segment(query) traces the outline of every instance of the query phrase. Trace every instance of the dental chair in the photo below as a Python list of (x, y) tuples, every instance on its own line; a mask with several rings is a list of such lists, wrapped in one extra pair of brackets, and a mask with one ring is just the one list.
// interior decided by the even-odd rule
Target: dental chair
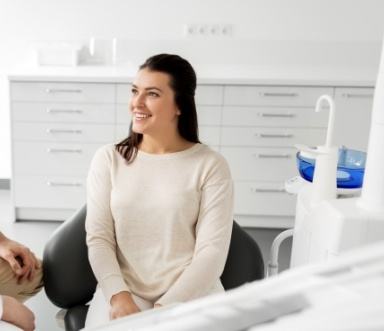
[[(53, 304), (66, 310), (64, 318), (65, 331), (77, 331), (84, 327), (88, 307), (86, 304), (92, 299), (97, 283), (88, 260), (85, 228), (86, 206), (82, 206), (71, 218), (66, 221), (56, 230), (48, 241), (44, 249), (43, 262), (44, 282), (46, 294)], [(261, 252), (256, 242), (234, 221), (228, 257), (220, 279), (226, 291), (252, 281), (262, 279), (264, 275), (264, 264)]]

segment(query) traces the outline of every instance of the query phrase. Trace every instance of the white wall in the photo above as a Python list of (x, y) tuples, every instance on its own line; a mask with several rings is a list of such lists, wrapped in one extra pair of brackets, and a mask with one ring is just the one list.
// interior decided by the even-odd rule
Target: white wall
[[(109, 38), (116, 37), (123, 41), (125, 51), (136, 61), (142, 61), (146, 55), (165, 49), (173, 49), (188, 57), (192, 63), (200, 65), (220, 62), (228, 64), (240, 63), (262, 65), (326, 65), (325, 61), (334, 65), (371, 66), (377, 65), (379, 44), (384, 30), (384, 1), (380, 0), (181, 0), (148, 0), (144, 1), (120, 0), (28, 0), (0, 0), (0, 178), (10, 178), (9, 118), (5, 74), (13, 67), (29, 59), (32, 42), (52, 40), (77, 40), (85, 42), (91, 36)], [(233, 35), (231, 39), (218, 41), (196, 39), (191, 41), (183, 39), (183, 27), (184, 23), (229, 23), (233, 25)], [(307, 44), (313, 51), (311, 55), (304, 50)]]

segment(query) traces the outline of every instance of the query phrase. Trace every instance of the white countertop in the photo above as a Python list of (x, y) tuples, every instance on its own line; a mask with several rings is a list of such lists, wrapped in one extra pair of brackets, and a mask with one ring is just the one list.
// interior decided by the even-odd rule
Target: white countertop
[[(258, 84), (265, 85), (288, 85), (343, 86), (370, 87), (374, 86), (376, 78), (376, 69), (369, 67), (354, 68), (340, 67), (336, 68), (322, 67), (267, 67), (231, 65), (225, 66), (212, 66), (195, 66), (198, 79), (198, 84), (225, 84), (248, 85)], [(119, 83), (131, 83), (138, 67), (131, 65), (123, 65), (121, 66), (88, 66), (66, 67), (36, 67), (20, 68), (11, 71), (8, 75), (9, 80), (22, 81), (51, 81), (100, 83), (104, 82)]]

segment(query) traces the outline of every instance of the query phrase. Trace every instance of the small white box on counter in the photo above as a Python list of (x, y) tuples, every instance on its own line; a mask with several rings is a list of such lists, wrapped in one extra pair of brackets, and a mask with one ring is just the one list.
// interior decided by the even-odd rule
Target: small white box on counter
[(53, 43), (51, 44), (47, 44), (36, 47), (37, 64), (41, 66), (76, 66), (79, 64), (80, 52), (81, 47), (80, 46), (67, 43)]

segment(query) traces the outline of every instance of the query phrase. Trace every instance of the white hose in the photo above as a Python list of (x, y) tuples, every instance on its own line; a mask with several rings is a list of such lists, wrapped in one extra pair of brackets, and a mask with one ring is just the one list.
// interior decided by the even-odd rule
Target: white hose
[(272, 244), (270, 252), (270, 259), (268, 264), (267, 277), (275, 275), (278, 273), (278, 259), (279, 249), (282, 242), (286, 239), (293, 236), (293, 229), (289, 229), (282, 232), (278, 235), (277, 235)]

